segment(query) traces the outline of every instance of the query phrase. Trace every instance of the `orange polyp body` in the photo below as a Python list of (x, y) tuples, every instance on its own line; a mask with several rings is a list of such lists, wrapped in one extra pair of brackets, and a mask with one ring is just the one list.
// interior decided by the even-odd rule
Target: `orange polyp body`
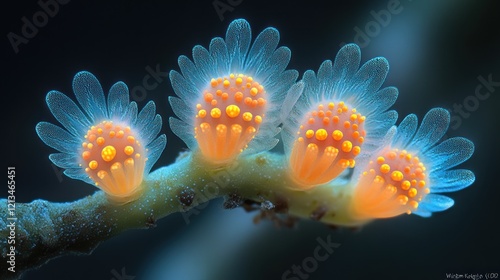
[(327, 183), (332, 180), (348, 167), (355, 167), (355, 162), (354, 158), (360, 153), (363, 140), (359, 135), (365, 135), (364, 126), (365, 117), (354, 109), (349, 107), (343, 102), (336, 103), (332, 102), (323, 102), (315, 106), (314, 110), (310, 112), (305, 116), (297, 134), (297, 138), (294, 144), (289, 163), (291, 176), (303, 189), (308, 189), (316, 185)]
[(94, 181), (96, 185), (106, 193), (110, 199), (120, 203), (124, 203), (134, 199), (139, 192), (139, 187), (142, 182), (146, 158), (145, 155), (146, 150), (137, 138), (137, 135), (129, 126), (122, 124), (115, 125), (113, 121), (104, 121), (92, 127), (87, 131), (85, 142), (82, 144), (81, 159), (81, 165), (84, 166), (89, 177)]
[(224, 163), (230, 161), (238, 156), (247, 146), (257, 133), (264, 118), (267, 104), (266, 93), (263, 86), (258, 83), (251, 77), (241, 74), (231, 74), (227, 77), (220, 77), (211, 79), (209, 87), (205, 90), (196, 107), (195, 126), (194, 125), (195, 134), (201, 153), (206, 159), (214, 163)]
[(418, 208), (419, 203), (431, 190), (425, 187), (428, 183), (428, 178), (425, 172), (426, 168), (419, 158), (410, 153), (405, 150), (391, 149), (386, 149), (380, 153), (380, 156), (374, 161), (370, 161), (366, 170), (361, 176), (359, 183), (354, 192), (353, 201), (353, 213), (356, 218), (363, 219), (384, 218), (393, 217), (405, 213), (409, 214)]

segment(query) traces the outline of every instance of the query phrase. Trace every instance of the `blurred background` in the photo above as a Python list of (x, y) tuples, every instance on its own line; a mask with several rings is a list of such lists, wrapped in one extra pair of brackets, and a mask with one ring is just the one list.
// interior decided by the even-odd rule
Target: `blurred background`
[[(206, 47), (214, 36), (224, 36), (227, 26), (235, 18), (245, 18), (250, 22), (254, 36), (268, 26), (276, 27), (281, 33), (281, 45), (289, 46), (293, 54), (289, 67), (302, 73), (308, 69), (317, 70), (322, 61), (334, 58), (342, 43), (355, 42), (362, 46), (362, 62), (378, 55), (389, 59), (391, 69), (385, 84), (399, 87), (400, 95), (394, 107), (401, 114), (398, 122), (409, 113), (415, 113), (421, 118), (433, 106), (452, 109), (452, 125), (446, 137), (462, 136), (471, 139), (477, 145), (474, 156), (459, 167), (473, 170), (478, 178), (470, 188), (449, 195), (457, 202), (454, 207), (428, 219), (406, 215), (392, 219), (376, 221), (356, 231), (345, 229), (334, 230), (316, 222), (300, 221), (295, 229), (277, 228), (269, 221), (253, 224), (254, 213), (245, 213), (242, 209), (222, 210), (222, 200), (211, 201), (204, 209), (189, 216), (175, 214), (160, 220), (156, 228), (147, 230), (131, 230), (103, 243), (90, 255), (60, 257), (25, 275), (25, 279), (291, 279), (447, 279), (447, 273), (482, 275), (500, 272), (499, 188), (498, 169), (500, 120), (498, 113), (500, 86), (500, 3), (493, 0), (471, 1), (467, 0), (295, 1), (210, 0), (206, 1), (95, 1), (61, 0), (57, 10), (44, 18), (40, 4), (36, 0), (11, 2), (2, 6), (2, 78), (3, 108), (4, 168), (15, 165), (17, 173), (17, 202), (29, 202), (37, 198), (60, 202), (77, 200), (96, 191), (95, 187), (65, 177), (47, 158), (53, 150), (42, 143), (35, 133), (35, 124), (40, 121), (56, 122), (45, 104), (46, 92), (55, 89), (74, 97), (71, 88), (72, 77), (79, 71), (87, 70), (96, 75), (106, 92), (113, 83), (122, 80), (129, 86), (140, 108), (153, 99), (164, 120), (173, 115), (166, 98), (174, 94), (167, 77), (159, 76), (152, 90), (141, 91), (144, 77), (151, 71), (178, 70), (177, 59), (180, 54), (191, 56), (191, 48), (198, 43)], [(168, 138), (167, 148), (153, 169), (173, 162), (178, 153), (187, 147), (164, 124), (162, 131)], [(316, 267), (308, 260), (321, 243), (317, 238), (340, 244), (325, 261), (318, 261)], [(21, 35), (25, 20), (38, 22), (39, 27), (25, 38), (16, 37), (15, 44), (8, 40)], [(303, 266), (304, 260), (309, 272), (285, 274), (295, 266)], [(478, 96), (475, 88), (483, 84)], [(8, 196), (6, 187), (0, 196)]]

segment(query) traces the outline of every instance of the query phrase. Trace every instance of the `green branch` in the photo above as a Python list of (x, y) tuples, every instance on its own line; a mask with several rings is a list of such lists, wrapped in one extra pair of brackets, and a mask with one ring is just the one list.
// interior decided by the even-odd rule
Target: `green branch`
[[(139, 199), (124, 205), (116, 205), (109, 203), (104, 193), (100, 191), (91, 196), (69, 203), (53, 203), (42, 200), (36, 200), (30, 203), (16, 203), (16, 214), (18, 218), (16, 225), (16, 248), (15, 274), (7, 270), (8, 262), (2, 262), (2, 279), (17, 278), (26, 270), (38, 267), (52, 258), (68, 253), (90, 253), (99, 243), (128, 229), (152, 227), (156, 220), (175, 212), (185, 212), (211, 199), (223, 196), (229, 198), (224, 205), (228, 208), (237, 207), (248, 201), (260, 203), (267, 210), (303, 218), (311, 218), (328, 224), (345, 225), (357, 225), (350, 220), (348, 212), (349, 194), (349, 186), (322, 186), (309, 191), (297, 191), (292, 189), (295, 183), (288, 178), (284, 155), (269, 153), (264, 153), (243, 157), (228, 166), (214, 166), (205, 162), (195, 154), (183, 153), (175, 163), (152, 172), (143, 183), (145, 191)], [(7, 242), (10, 231), (6, 214), (1, 217), (0, 243), (4, 249), (1, 256), (7, 261), (8, 246)], [(2, 205), (7, 205), (7, 200), (1, 199)]]

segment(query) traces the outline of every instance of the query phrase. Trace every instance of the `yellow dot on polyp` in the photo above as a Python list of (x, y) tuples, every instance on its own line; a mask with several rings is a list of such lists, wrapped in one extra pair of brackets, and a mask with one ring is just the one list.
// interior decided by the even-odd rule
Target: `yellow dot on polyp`
[(106, 146), (106, 147), (102, 149), (101, 154), (102, 159), (107, 162), (111, 161), (115, 158), (116, 154), (116, 149), (112, 146)]
[(314, 135), (314, 131), (312, 130), (307, 130), (305, 134), (306, 137), (308, 138), (312, 138)]
[(343, 134), (342, 131), (338, 130), (335, 130), (332, 135), (333, 139), (338, 141), (342, 139), (343, 138)]
[(220, 118), (221, 116), (221, 110), (218, 108), (212, 108), (211, 113), (211, 117), (215, 119), (216, 118)]
[(98, 137), (96, 140), (96, 143), (100, 146), (104, 145), (105, 141), (106, 140), (102, 137)]
[(90, 161), (88, 165), (90, 169), (95, 169), (99, 166), (98, 165), (97, 161), (93, 160), (91, 161)]
[(391, 174), (391, 178), (395, 181), (401, 181), (403, 179), (403, 175), (401, 171), (393, 171)]
[(344, 102), (333, 102), (327, 101), (315, 105), (307, 114), (303, 116), (303, 120), (297, 132), (297, 137), (291, 152), (289, 160), (289, 172), (292, 178), (297, 182), (301, 189), (308, 189), (320, 184), (326, 183), (332, 180), (347, 168), (351, 168), (355, 166), (355, 158), (361, 151), (362, 142), (359, 141), (359, 135), (365, 135), (364, 126), (362, 120), (364, 116)]
[(226, 107), (226, 112), (227, 116), (231, 118), (235, 118), (239, 115), (240, 111), (240, 108), (236, 105), (233, 104)]
[(124, 153), (129, 156), (133, 154), (134, 150), (135, 149), (131, 146), (126, 146), (124, 149)]
[(243, 115), (243, 120), (248, 122), (251, 121), (253, 116), (252, 113), (248, 112), (245, 112)]
[(254, 137), (264, 119), (267, 105), (265, 88), (252, 78), (243, 74), (231, 74), (225, 77), (219, 77), (211, 79), (209, 84), (197, 102), (196, 113), (194, 120), (194, 127), (195, 137), (198, 143), (199, 148), (204, 158), (213, 163), (225, 163), (237, 157), (247, 146)]
[(316, 139), (321, 141), (326, 139), (328, 136), (328, 134), (326, 130), (324, 129), (318, 129), (316, 132)]
[[(426, 169), (425, 165), (418, 158), (404, 150), (392, 149), (387, 148), (381, 152), (377, 159), (369, 162), (367, 169), (361, 176), (358, 184), (355, 188), (353, 196), (352, 211), (353, 217), (362, 220), (367, 220), (377, 218), (384, 218), (396, 216), (405, 213), (410, 213), (418, 208), (419, 202), (431, 191), (426, 186), (428, 179), (425, 173)], [(394, 193), (386, 191), (389, 186), (394, 189)]]
[(94, 181), (96, 185), (104, 191), (112, 202), (119, 203), (125, 203), (130, 201), (136, 199), (141, 192), (141, 186), (145, 166), (146, 158), (139, 155), (145, 153), (145, 149), (142, 145), (137, 133), (126, 124), (122, 123), (115, 123), (111, 121), (104, 121), (91, 127), (88, 131), (85, 137), (85, 141), (82, 145), (81, 158), (82, 166), (86, 166), (87, 175)]
[(386, 164), (382, 164), (380, 167), (380, 172), (386, 174), (384, 173), (388, 173), (390, 170), (390, 165)]
[(342, 151), (346, 152), (347, 153), (351, 151), (353, 146), (351, 142), (347, 140), (342, 143)]

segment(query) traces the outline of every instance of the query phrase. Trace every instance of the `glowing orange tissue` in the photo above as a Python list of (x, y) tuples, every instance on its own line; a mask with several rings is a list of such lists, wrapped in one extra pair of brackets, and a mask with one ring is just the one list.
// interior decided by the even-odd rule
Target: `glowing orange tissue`
[(366, 135), (364, 128), (365, 117), (358, 112), (353, 108), (349, 108), (343, 101), (336, 104), (334, 102), (319, 103), (318, 105), (304, 117), (304, 120), (297, 133), (297, 137), (290, 158), (290, 172), (293, 179), (301, 185), (303, 189), (307, 189), (319, 184), (327, 183), (336, 177), (347, 168), (351, 168), (355, 166), (355, 157), (359, 154)]
[(135, 132), (128, 126), (122, 125), (109, 121), (103, 121), (89, 129), (82, 144), (81, 159), (81, 164), (90, 178), (95, 182), (97, 186), (105, 191), (111, 199), (120, 202), (128, 201), (133, 197), (140, 194), (140, 185), (142, 181), (146, 159), (146, 151), (137, 137)]
[(417, 209), (421, 201), (430, 191), (425, 166), (418, 157), (413, 155), (405, 150), (391, 149), (387, 149), (374, 161), (370, 161), (365, 172), (362, 173), (359, 183), (354, 193), (353, 204), (353, 212), (356, 218), (361, 219), (386, 218), (396, 216), (405, 213), (409, 214)]
[(251, 77), (241, 74), (231, 74), (227, 77), (212, 78), (210, 83), (196, 107), (197, 112), (195, 122), (195, 137), (199, 145), (201, 152), (205, 158), (212, 162), (219, 163), (227, 162), (235, 158), (246, 148), (248, 143), (252, 140), (257, 132), (263, 120), (266, 107), (266, 93), (263, 86), (258, 83)]

